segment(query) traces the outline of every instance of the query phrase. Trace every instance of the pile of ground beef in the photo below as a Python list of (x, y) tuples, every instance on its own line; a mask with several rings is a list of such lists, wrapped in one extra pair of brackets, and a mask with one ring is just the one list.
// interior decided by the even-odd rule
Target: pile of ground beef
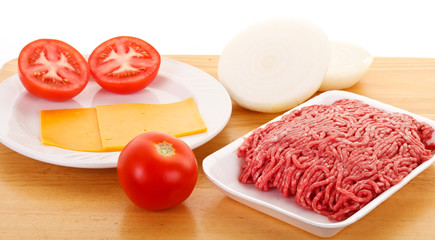
[(278, 120), (253, 131), (238, 149), (238, 157), (244, 161), (239, 181), (243, 183), (251, 183), (264, 192), (276, 187), (286, 197), (293, 196), (296, 203), (303, 207), (324, 215), (333, 220), (340, 221), (347, 218), (363, 207), (378, 195), (399, 182), (415, 168), (423, 162), (431, 158), (434, 145), (427, 142), (432, 138), (434, 129), (426, 123), (419, 122), (409, 115), (398, 113), (392, 113), (373, 107), (358, 100), (342, 99), (330, 105), (314, 105), (291, 111)]

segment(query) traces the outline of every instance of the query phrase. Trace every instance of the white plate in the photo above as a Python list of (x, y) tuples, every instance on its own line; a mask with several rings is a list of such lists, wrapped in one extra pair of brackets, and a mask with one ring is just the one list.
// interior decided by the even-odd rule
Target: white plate
[(188, 136), (181, 138), (193, 149), (205, 143), (217, 135), (226, 125), (231, 115), (232, 109), (231, 99), (222, 85), (214, 78), (205, 72), (190, 65), (170, 59), (162, 58), (160, 69), (157, 77), (147, 88), (136, 93), (125, 95), (114, 94), (100, 88), (98, 84), (91, 78), (84, 91), (71, 100), (64, 102), (52, 102), (35, 97), (27, 92), (22, 85), (17, 75), (13, 76), (0, 83), (0, 142), (16, 152), (37, 160), (58, 165), (83, 168), (111, 168), (116, 167), (119, 152), (111, 152), (97, 153), (73, 151), (50, 146), (42, 144), (40, 140), (40, 118), (39, 111), (43, 109), (56, 109), (73, 108), (94, 107), (98, 105), (109, 104), (138, 102), (143, 103), (168, 103), (183, 100), (192, 96), (208, 129), (206, 132)]
[[(327, 217), (305, 209), (299, 206), (295, 203), (293, 198), (286, 198), (277, 190), (266, 192), (259, 191), (251, 184), (241, 184), (238, 180), (241, 170), (242, 161), (237, 158), (236, 151), (243, 141), (243, 136), (228, 145), (205, 158), (203, 162), (203, 169), (208, 178), (214, 183), (226, 194), (230, 197), (238, 201), (262, 212), (321, 237), (329, 237), (334, 235), (347, 226), (355, 222), (372, 210), (401, 188), (408, 182), (431, 165), (435, 161), (435, 157), (433, 157), (416, 168), (399, 183), (389, 189), (373, 200), (363, 208), (347, 219), (339, 222), (330, 221)], [(345, 98), (361, 100), (375, 107), (389, 111), (400, 112), (408, 114), (420, 121), (425, 122), (435, 128), (435, 122), (433, 121), (380, 102), (362, 96), (347, 92), (341, 91), (330, 91), (321, 94), (295, 108), (299, 109), (300, 107), (318, 104), (331, 104), (336, 100)], [(271, 121), (276, 121), (280, 116)], [(434, 135), (431, 141), (435, 140)]]

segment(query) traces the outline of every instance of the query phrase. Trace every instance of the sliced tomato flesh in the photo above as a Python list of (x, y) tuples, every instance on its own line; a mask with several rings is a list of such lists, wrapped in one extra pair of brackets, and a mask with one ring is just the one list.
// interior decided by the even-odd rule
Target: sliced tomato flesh
[(111, 39), (103, 43), (93, 51), (89, 58), (89, 62), (92, 75), (99, 84), (104, 88), (110, 91), (118, 93), (131, 93), (143, 89), (153, 81), (157, 74), (160, 64), (160, 56), (156, 49), (146, 42), (138, 38), (122, 36)]
[(90, 77), (90, 72), (88, 64), (81, 54), (75, 49), (69, 45), (58, 40), (50, 39), (41, 39), (30, 43), (24, 47), (19, 56), (18, 63), (20, 79), (26, 89), (32, 94), (49, 100), (62, 101), (72, 98), (82, 91), (86, 85)]
[(68, 84), (70, 80), (69, 79), (76, 81), (80, 74), (80, 70), (71, 58), (71, 56), (66, 53), (61, 52), (57, 54), (56, 58), (51, 60), (48, 59), (48, 53), (50, 50), (41, 49), (36, 49), (35, 55), (40, 55), (30, 59), (34, 61), (30, 70), (36, 78), (42, 81), (42, 82), (53, 83)]

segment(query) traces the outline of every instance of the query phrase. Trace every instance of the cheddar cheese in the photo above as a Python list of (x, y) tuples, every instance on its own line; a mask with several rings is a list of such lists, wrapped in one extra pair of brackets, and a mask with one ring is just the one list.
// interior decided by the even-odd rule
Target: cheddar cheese
[(81, 109), (71, 109), (49, 110), (40, 110), (41, 126), (41, 140), (44, 144), (51, 145), (72, 150), (98, 152), (103, 151), (100, 136), (97, 118), (96, 117), (96, 108), (83, 108)]
[(206, 126), (202, 119), (193, 99), (189, 98), (183, 101), (167, 104), (144, 104), (140, 103), (107, 105), (97, 106), (96, 109), (100, 130), (100, 134), (104, 150), (120, 150), (134, 137), (142, 133), (152, 131), (158, 131), (167, 133), (176, 137), (184, 136), (202, 132), (207, 130)]
[(192, 97), (182, 101), (165, 104), (149, 104), (139, 103), (117, 104), (96, 106), (95, 108), (48, 110), (41, 110), (41, 139), (43, 143), (71, 150), (99, 152), (102, 151), (113, 151), (122, 150), (127, 143), (136, 136), (144, 132), (155, 131), (165, 132), (174, 136), (179, 137), (204, 132), (208, 129), (207, 128)]

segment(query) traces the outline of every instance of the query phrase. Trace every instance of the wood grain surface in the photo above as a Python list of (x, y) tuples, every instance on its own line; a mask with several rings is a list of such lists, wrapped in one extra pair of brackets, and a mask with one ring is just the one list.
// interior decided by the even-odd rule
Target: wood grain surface
[[(131, 203), (122, 190), (117, 180), (116, 169), (83, 169), (63, 167), (37, 161), (21, 155), (0, 144), (0, 239), (250, 239), (318, 239), (318, 237), (252, 209), (227, 197), (212, 183), (206, 177), (201, 168), (197, 185), (192, 194), (182, 205), (165, 211), (153, 212), (140, 209)], [(330, 239), (434, 239), (435, 232), (435, 166), (432, 165), (386, 201), (360, 220), (344, 229)], [(417, 58), (383, 58), (377, 57), (364, 77), (348, 91), (360, 94), (435, 120), (435, 59)], [(255, 128), (276, 117), (279, 114), (267, 114), (248, 111), (233, 103), (233, 112), (229, 122), (222, 132), (209, 142), (194, 150), (199, 166), (205, 157)], [(203, 70), (217, 78), (217, 65), (219, 56), (192, 56), (171, 55), (165, 56), (190, 64)], [(16, 73), (16, 60), (12, 60), (4, 65), (0, 72), (0, 82)]]

